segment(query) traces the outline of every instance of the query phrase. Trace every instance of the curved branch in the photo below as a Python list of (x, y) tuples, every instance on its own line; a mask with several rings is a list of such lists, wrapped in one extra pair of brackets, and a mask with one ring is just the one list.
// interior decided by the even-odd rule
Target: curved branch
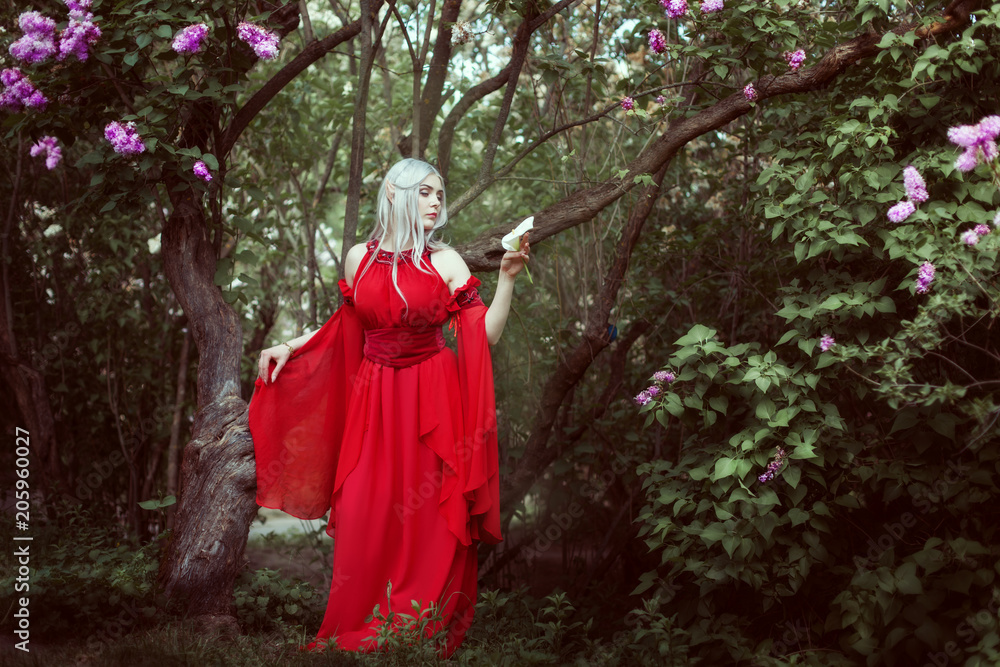
[(509, 80), (512, 67), (510, 62), (501, 72), (469, 89), (451, 110), (442, 125), (438, 138), (438, 169), (446, 178), (450, 160), (451, 149), (457, 124), (474, 104), (488, 95), (502, 88)]
[(646, 221), (654, 209), (668, 167), (665, 163), (653, 177), (653, 183), (642, 188), (617, 245), (614, 261), (606, 273), (595, 306), (591, 311), (581, 342), (569, 354), (562, 358), (544, 386), (525, 451), (513, 473), (505, 479), (500, 501), (501, 507), (512, 508), (519, 504), (539, 474), (558, 457), (560, 449), (547, 445), (560, 409), (568, 394), (581, 380), (595, 358), (611, 341), (608, 330), (608, 322), (629, 266), (632, 254)]
[[(671, 160), (684, 145), (703, 134), (722, 127), (750, 111), (752, 107), (741, 92), (737, 92), (694, 115), (671, 123), (661, 135), (629, 164), (627, 173), (622, 178), (613, 178), (593, 187), (576, 192), (536, 213), (532, 241), (536, 243), (558, 233), (587, 221), (633, 188), (635, 175), (655, 173)], [(847, 70), (880, 51), (878, 45), (885, 33), (866, 33), (828, 51), (817, 64), (809, 68), (776, 76), (766, 76), (755, 82), (760, 101), (773, 97), (817, 90), (825, 87)], [(472, 271), (497, 270), (503, 253), (498, 241), (513, 225), (506, 221), (457, 249)], [(955, 0), (946, 9), (942, 21), (922, 27), (912, 21), (902, 24), (888, 32), (903, 34), (915, 29), (918, 37), (923, 39), (958, 30), (968, 24), (971, 12), (980, 6), (982, 0)], [(489, 178), (489, 173), (480, 176), (481, 181)]]
[(289, 83), (312, 64), (341, 44), (357, 36), (361, 30), (361, 20), (358, 19), (324, 38), (312, 42), (304, 48), (302, 52), (286, 65), (270, 79), (238, 110), (229, 126), (225, 130), (219, 147), (220, 157), (229, 153), (242, 133), (261, 110)]

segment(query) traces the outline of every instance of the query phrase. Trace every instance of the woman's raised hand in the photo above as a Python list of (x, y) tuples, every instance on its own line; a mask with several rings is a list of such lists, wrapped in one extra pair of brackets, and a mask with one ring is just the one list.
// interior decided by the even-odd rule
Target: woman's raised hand
[[(261, 351), (258, 362), (259, 378), (263, 380), (264, 384), (266, 385), (277, 380), (280, 371), (291, 356), (291, 348), (285, 344), (281, 344)], [(269, 367), (272, 360), (277, 363), (269, 379), (267, 376)]]
[(520, 249), (516, 251), (507, 251), (504, 255), (501, 262), (500, 269), (501, 273), (513, 278), (525, 267), (529, 257), (530, 247), (529, 236), (530, 232), (525, 232), (521, 238), (520, 243)]

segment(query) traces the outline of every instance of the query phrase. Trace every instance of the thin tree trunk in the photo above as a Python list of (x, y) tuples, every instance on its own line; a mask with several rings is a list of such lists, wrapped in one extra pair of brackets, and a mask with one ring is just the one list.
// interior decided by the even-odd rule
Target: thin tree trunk
[[(167, 481), (166, 496), (176, 496), (178, 491), (178, 465), (180, 458), (180, 438), (182, 427), (184, 399), (186, 394), (187, 370), (189, 364), (191, 333), (190, 327), (186, 326), (178, 365), (177, 384), (170, 439), (168, 448)], [(166, 528), (173, 528), (176, 509), (176, 504), (167, 508)]]
[(346, 255), (356, 242), (362, 182), (364, 170), (366, 120), (371, 74), (374, 63), (374, 50), (378, 44), (373, 45), (372, 35), (376, 16), (382, 2), (377, 1), (361, 0), (361, 66), (359, 72), (354, 114), (352, 124), (351, 156), (343, 237), (341, 252), (341, 267), (346, 261)]

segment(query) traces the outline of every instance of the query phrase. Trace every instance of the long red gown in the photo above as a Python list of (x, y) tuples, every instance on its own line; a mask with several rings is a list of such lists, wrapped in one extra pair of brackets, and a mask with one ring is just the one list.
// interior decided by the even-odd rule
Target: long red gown
[[(412, 615), (414, 599), (425, 611), (432, 602), (444, 620), (427, 631), (446, 630), (442, 655), (449, 656), (462, 641), (472, 620), (477, 591), (476, 543), (501, 541), (498, 501), (499, 479), (492, 366), (484, 319), (486, 311), (476, 289), (480, 282), (473, 277), (453, 295), (424, 254), (425, 274), (414, 266), (412, 253), (403, 252), (397, 267), (397, 281), (406, 298), (406, 304), (391, 283), (391, 255), (370, 242), (353, 290), (340, 280), (345, 303), (290, 359), (275, 382), (265, 386), (259, 378), (249, 408), (249, 423), (255, 446), (258, 503), (306, 519), (320, 518), (332, 507), (327, 532), (335, 538), (331, 592), (323, 623), (311, 648), (319, 641), (357, 652), (373, 650), (377, 621), (366, 622), (377, 603), (382, 616), (389, 610)], [(443, 344), (442, 325), (450, 316), (457, 333), (458, 355)], [(362, 273), (373, 253), (376, 260)]]

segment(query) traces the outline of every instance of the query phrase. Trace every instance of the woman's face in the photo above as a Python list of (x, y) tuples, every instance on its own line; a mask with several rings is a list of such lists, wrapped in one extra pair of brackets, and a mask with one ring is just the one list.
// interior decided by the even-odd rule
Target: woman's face
[(423, 230), (428, 231), (433, 229), (439, 215), (444, 196), (443, 185), (440, 178), (432, 172), (420, 183), (418, 194), (418, 209)]

